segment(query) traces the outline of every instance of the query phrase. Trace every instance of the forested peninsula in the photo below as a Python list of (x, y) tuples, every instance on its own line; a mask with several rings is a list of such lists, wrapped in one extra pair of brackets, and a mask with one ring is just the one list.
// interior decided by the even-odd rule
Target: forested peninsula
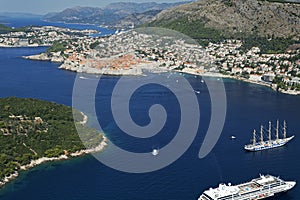
[[(0, 186), (17, 177), (20, 170), (25, 170), (47, 161), (60, 160), (84, 154), (102, 150), (106, 145), (107, 140), (104, 135), (96, 130), (86, 126), (87, 116), (80, 112), (69, 107), (51, 102), (33, 99), (25, 99), (12, 97), (10, 98), (4, 98), (0, 99), (0, 152)], [(79, 136), (76, 127), (80, 129), (85, 134)]]

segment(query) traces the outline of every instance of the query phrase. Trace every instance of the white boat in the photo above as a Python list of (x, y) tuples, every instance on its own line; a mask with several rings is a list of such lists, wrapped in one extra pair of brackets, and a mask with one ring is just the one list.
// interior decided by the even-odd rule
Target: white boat
[(87, 80), (89, 78), (82, 76), (78, 77), (81, 79)]
[(270, 175), (260, 175), (260, 177), (252, 180), (248, 182), (237, 185), (232, 185), (229, 183), (228, 185), (224, 184), (219, 184), (219, 187), (215, 188), (211, 188), (207, 190), (202, 193), (198, 200), (253, 200), (264, 199), (275, 195), (282, 192), (285, 192), (291, 189), (296, 185), (296, 181), (285, 181), (277, 177)]
[(256, 130), (254, 130), (253, 135), (253, 140), (252, 144), (245, 145), (244, 148), (245, 150), (250, 151), (259, 151), (283, 146), (288, 143), (288, 142), (294, 138), (294, 136), (288, 137), (286, 135), (286, 123), (284, 120), (283, 133), (283, 137), (281, 138), (279, 138), (279, 122), (277, 119), (276, 134), (276, 138), (274, 139), (273, 140), (271, 135), (272, 133), (272, 126), (270, 121), (269, 123), (268, 136), (268, 140), (264, 141), (263, 132), (263, 126), (261, 126), (260, 135), (260, 140), (258, 143), (256, 140)]
[(229, 138), (233, 139), (236, 139), (236, 136), (233, 135)]
[(153, 156), (157, 156), (159, 154), (159, 150), (157, 149), (153, 149), (152, 154)]

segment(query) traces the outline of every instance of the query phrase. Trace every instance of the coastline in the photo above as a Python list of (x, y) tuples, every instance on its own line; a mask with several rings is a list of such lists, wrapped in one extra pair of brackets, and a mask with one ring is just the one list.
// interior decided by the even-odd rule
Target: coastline
[(275, 84), (259, 81), (252, 80), (240, 77), (233, 76), (229, 76), (224, 78), (228, 78), (241, 81), (254, 84), (264, 86), (270, 88), (275, 92), (284, 93), (282, 94), (292, 95), (297, 96), (295, 95), (300, 95), (300, 91), (291, 90), (287, 90), (279, 89), (277, 91), (277, 85)]
[[(122, 76), (124, 75), (127, 76), (139, 76), (143, 75), (141, 67), (137, 66), (135, 68), (127, 69), (107, 69), (109, 68), (100, 69), (89, 67), (76, 67), (70, 64), (68, 64), (62, 63), (58, 68), (63, 70), (72, 71), (78, 73), (83, 73), (101, 75)], [(57, 63), (61, 63), (61, 61), (60, 60), (56, 60)], [(53, 62), (52, 60), (49, 61)]]
[(44, 47), (48, 47), (51, 46), (46, 44), (44, 45), (38, 45), (40, 44), (34, 45), (36, 44), (30, 45), (8, 45), (0, 44), (0, 48), (31, 48)]
[[(58, 157), (42, 157), (35, 160), (31, 160), (30, 164), (20, 166), (20, 168), (13, 173), (8, 176), (3, 178), (0, 182), (0, 189), (6, 184), (14, 180), (19, 176), (19, 172), (21, 171), (25, 171), (47, 162), (59, 161), (68, 160), (76, 157), (83, 156), (87, 154), (90, 154), (99, 152), (103, 151), (108, 144), (108, 138), (103, 135), (103, 139), (99, 145), (93, 148), (88, 149), (84, 149), (71, 153), (67, 155), (61, 155)], [(81, 112), (82, 113), (84, 118), (83, 119), (80, 123), (84, 126), (86, 124), (88, 120), (88, 116)]]
[(283, 90), (281, 89), (277, 90), (277, 88), (275, 84), (265, 82), (261, 81), (257, 81), (244, 78), (235, 76), (227, 75), (222, 74), (217, 72), (204, 72), (200, 73), (191, 71), (186, 71), (172, 70), (174, 71), (187, 74), (201, 76), (207, 77), (226, 78), (241, 81), (245, 82), (259, 85), (264, 86), (270, 88), (276, 92), (279, 92), (284, 94), (293, 95), (300, 95), (300, 91), (288, 90)]
[(60, 21), (52, 21), (44, 19), (41, 19), (41, 21), (51, 23), (59, 23), (68, 25), (69, 24), (73, 25), (73, 24), (77, 25), (81, 25), (86, 26), (84, 25), (89, 26), (94, 26), (102, 28), (105, 28), (103, 27), (95, 25), (97, 24), (83, 23), (75, 23)]
[(97, 74), (106, 75), (127, 76), (129, 75), (134, 76), (138, 76), (143, 75), (142, 69), (152, 71), (154, 74), (156, 69), (158, 73), (169, 71), (173, 72), (184, 73), (199, 76), (211, 77), (222, 78), (227, 78), (241, 81), (250, 83), (264, 86), (272, 89), (277, 92), (290, 95), (300, 95), (300, 91), (276, 89), (278, 85), (262, 81), (258, 81), (236, 76), (229, 75), (225, 75), (218, 72), (201, 72), (193, 70), (178, 70), (162, 69), (164, 68), (159, 69), (156, 67), (151, 67), (156, 64), (152, 64), (146, 63), (135, 66), (136, 68), (125, 70), (120, 69), (118, 70), (102, 69), (98, 69), (87, 67), (74, 67), (73, 65), (64, 63), (63, 58), (59, 57), (53, 57), (55, 56), (49, 57), (44, 53), (40, 53), (42, 54), (27, 56), (21, 56), (25, 59), (41, 61), (49, 61), (59, 63), (63, 63), (58, 68), (61, 69), (78, 73)]
[(277, 89), (277, 86), (278, 85), (266, 82), (248, 79), (242, 77), (229, 75), (225, 75), (218, 72), (201, 72), (194, 70), (188, 69), (190, 70), (173, 70), (161, 68), (159, 70), (154, 63), (146, 63), (135, 66), (137, 68), (126, 69), (128, 70), (120, 69), (116, 70), (104, 69), (99, 69), (88, 67), (82, 67), (78, 68), (68, 63), (64, 63), (64, 59), (60, 57), (48, 56), (44, 53), (40, 53), (42, 54), (27, 56), (23, 56), (24, 59), (34, 60), (41, 61), (49, 61), (58, 63), (62, 63), (59, 68), (64, 70), (71, 71), (78, 73), (97, 74), (106, 75), (127, 76), (129, 75), (134, 76), (138, 76), (143, 75), (142, 69), (145, 69), (154, 72), (155, 74), (157, 69), (157, 73), (169, 71), (173, 72), (184, 73), (199, 76), (211, 77), (222, 78), (227, 78), (241, 81), (250, 83), (264, 86), (272, 89), (277, 92), (290, 95), (300, 95), (300, 91), (291, 90), (287, 90)]
[[(230, 79), (241, 81), (258, 85), (264, 86), (272, 89), (273, 91), (278, 92), (285, 94), (292, 95), (300, 95), (300, 91), (290, 90), (286, 90), (278, 89), (277, 91), (277, 85), (275, 84), (262, 81), (259, 81), (248, 79), (241, 77), (229, 75), (222, 74), (218, 72), (201, 72), (189, 70), (166, 70), (164, 71), (158, 71), (158, 73), (161, 72), (176, 72), (181, 73), (198, 76), (205, 77), (206, 77), (225, 78)], [(156, 72), (151, 72), (154, 73)]]

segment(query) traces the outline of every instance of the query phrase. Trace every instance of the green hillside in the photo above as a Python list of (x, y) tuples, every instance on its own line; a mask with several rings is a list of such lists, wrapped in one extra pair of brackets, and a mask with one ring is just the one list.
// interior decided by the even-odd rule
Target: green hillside
[[(72, 108), (54, 103), (32, 99), (6, 98), (0, 100), (0, 177), (1, 179), (19, 169), (21, 165), (29, 164), (31, 160), (43, 157), (56, 157), (60, 155), (72, 153), (85, 148), (80, 139), (75, 127), (72, 111)], [(80, 124), (79, 121), (83, 120), (83, 116), (78, 110), (76, 112), (78, 127), (86, 132), (86, 140), (92, 141), (90, 143), (91, 147), (97, 146), (102, 140), (103, 136), (96, 131)]]
[(24, 28), (18, 28), (14, 29), (10, 27), (6, 26), (2, 24), (0, 24), (0, 34), (3, 34), (11, 32), (26, 31), (26, 30), (25, 26)]

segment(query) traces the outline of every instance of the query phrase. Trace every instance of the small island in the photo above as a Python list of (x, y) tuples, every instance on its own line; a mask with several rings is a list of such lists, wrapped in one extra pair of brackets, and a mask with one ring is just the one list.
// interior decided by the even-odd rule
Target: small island
[[(1, 147), (0, 154), (0, 186), (16, 178), (21, 170), (26, 170), (47, 161), (63, 160), (89, 153), (97, 152), (103, 150), (107, 143), (107, 138), (101, 133), (86, 126), (87, 116), (78, 111), (66, 106), (40, 100), (32, 99), (24, 99), (12, 97), (0, 99), (0, 107), (1, 111), (0, 118), (0, 143)], [(80, 136), (75, 128), (80, 128), (85, 134)]]

